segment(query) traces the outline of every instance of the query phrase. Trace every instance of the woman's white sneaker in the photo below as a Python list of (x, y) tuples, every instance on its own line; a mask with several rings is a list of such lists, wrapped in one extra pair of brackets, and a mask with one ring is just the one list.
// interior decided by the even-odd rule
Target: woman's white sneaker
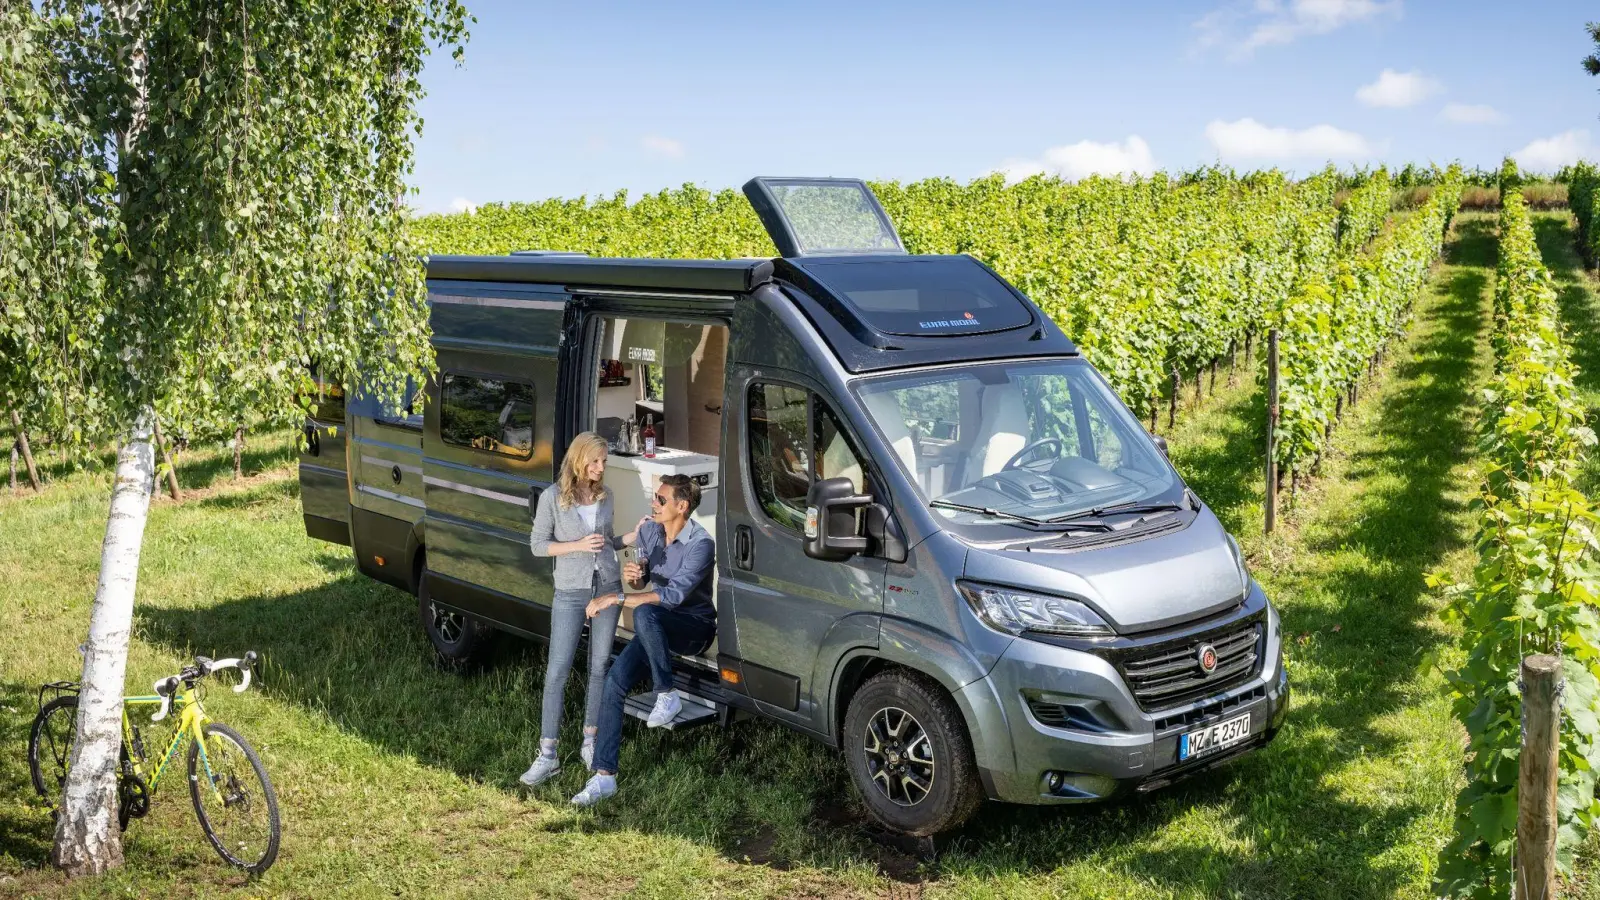
[(529, 787), (534, 787), (548, 780), (559, 772), (560, 768), (559, 758), (555, 756), (547, 756), (540, 754), (529, 769), (518, 778), (520, 782)]
[(658, 728), (671, 723), (677, 716), (682, 708), (682, 703), (677, 690), (670, 690), (659, 693), (653, 709), (647, 721), (647, 726), (651, 728)]
[(576, 806), (583, 807), (590, 807), (615, 794), (617, 790), (615, 775), (594, 774), (588, 781), (582, 790), (572, 798), (571, 803)]

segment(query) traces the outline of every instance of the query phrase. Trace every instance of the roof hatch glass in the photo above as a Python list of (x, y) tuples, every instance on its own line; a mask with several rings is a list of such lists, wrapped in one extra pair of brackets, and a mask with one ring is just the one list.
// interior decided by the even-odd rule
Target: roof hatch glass
[(806, 260), (794, 263), (846, 304), (873, 329), (886, 334), (926, 337), (982, 334), (1026, 326), (1034, 320), (1026, 304), (998, 276), (976, 260), (965, 256), (911, 256), (896, 258)]
[(906, 252), (892, 224), (867, 185), (855, 179), (811, 178), (775, 178), (757, 177), (745, 184), (743, 190), (778, 249), (780, 256), (787, 258), (851, 254), (902, 254)]

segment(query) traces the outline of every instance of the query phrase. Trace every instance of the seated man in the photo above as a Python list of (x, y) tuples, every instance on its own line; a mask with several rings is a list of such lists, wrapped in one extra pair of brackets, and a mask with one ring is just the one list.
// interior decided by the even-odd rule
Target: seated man
[(600, 708), (592, 777), (571, 802), (588, 807), (614, 794), (625, 702), (635, 683), (648, 671), (658, 696), (647, 726), (656, 728), (671, 722), (681, 709), (681, 700), (673, 686), (671, 655), (700, 652), (714, 635), (716, 611), (712, 603), (714, 539), (688, 516), (700, 505), (700, 487), (686, 475), (664, 476), (652, 499), (652, 516), (638, 528), (637, 548), (642, 563), (627, 563), (622, 574), (631, 587), (642, 587), (648, 581), (652, 591), (595, 598), (589, 606), (589, 616), (619, 602), (634, 611), (633, 628), (636, 635), (610, 667)]

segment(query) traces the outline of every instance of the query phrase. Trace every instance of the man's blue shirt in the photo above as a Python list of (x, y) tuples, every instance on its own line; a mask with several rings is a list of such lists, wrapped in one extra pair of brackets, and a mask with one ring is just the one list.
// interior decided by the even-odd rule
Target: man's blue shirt
[(638, 550), (641, 560), (645, 561), (650, 587), (658, 594), (661, 607), (714, 621), (716, 613), (712, 600), (714, 558), (715, 546), (713, 537), (693, 519), (689, 519), (676, 538), (671, 543), (666, 543), (664, 526), (652, 521), (644, 523), (638, 530)]

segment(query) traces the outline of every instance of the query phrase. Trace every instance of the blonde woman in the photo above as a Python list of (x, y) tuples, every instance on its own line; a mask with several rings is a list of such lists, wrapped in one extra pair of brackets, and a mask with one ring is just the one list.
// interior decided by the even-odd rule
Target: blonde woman
[[(621, 595), (621, 578), (616, 549), (634, 544), (637, 532), (613, 538), (613, 497), (603, 484), (608, 446), (598, 434), (586, 432), (575, 437), (562, 461), (557, 483), (540, 494), (529, 542), (534, 556), (554, 558), (554, 586), (547, 667), (544, 679), (540, 754), (520, 779), (526, 786), (535, 786), (558, 774), (560, 767), (557, 744), (565, 688), (592, 599)], [(621, 606), (612, 604), (589, 619), (589, 673), (585, 707), (584, 734), (580, 754), (586, 768), (591, 764), (601, 696)]]

